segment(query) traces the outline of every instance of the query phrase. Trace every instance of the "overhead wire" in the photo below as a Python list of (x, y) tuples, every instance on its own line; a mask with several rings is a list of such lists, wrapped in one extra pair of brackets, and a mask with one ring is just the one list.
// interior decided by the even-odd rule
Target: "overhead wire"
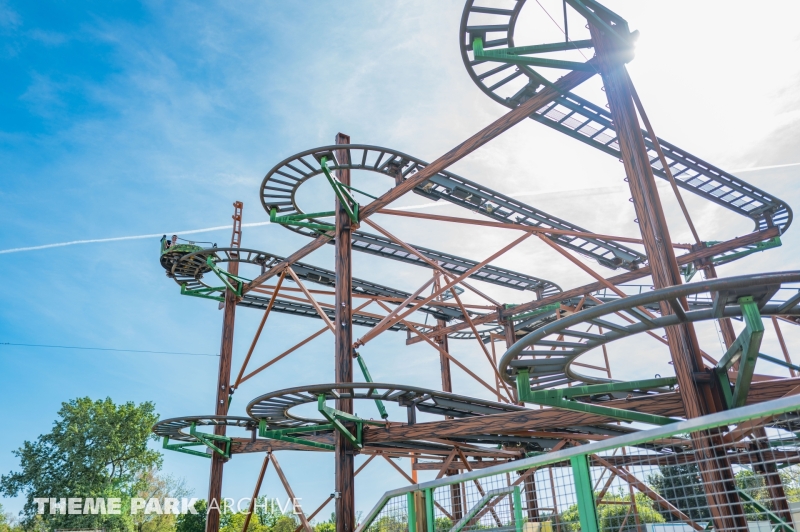
[(219, 357), (219, 354), (180, 352), (145, 350), (121, 349), (78, 346), (49, 345), (43, 344), (12, 343), (10, 342), (0, 342), (0, 346), (26, 347), (49, 348), (63, 349), (84, 350), (94, 351), (121, 352), (148, 354), (166, 354), (171, 355), (194, 356)]

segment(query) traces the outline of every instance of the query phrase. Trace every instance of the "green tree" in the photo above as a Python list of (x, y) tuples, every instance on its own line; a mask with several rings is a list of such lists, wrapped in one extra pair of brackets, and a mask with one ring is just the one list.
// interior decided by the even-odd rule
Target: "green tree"
[(122, 515), (51, 515), (47, 512), (38, 516), (48, 528), (103, 528), (110, 531), (131, 529), (131, 519), (125, 503), (142, 485), (140, 475), (161, 465), (161, 453), (147, 448), (148, 441), (155, 439), (150, 427), (159, 419), (151, 402), (137, 404), (130, 402), (118, 406), (109, 399), (94, 401), (86, 397), (63, 403), (51, 431), (32, 442), (26, 441), (14, 454), (20, 459), (20, 471), (0, 476), (0, 493), (9, 496), (26, 495), (26, 503), (23, 510), (23, 525), (30, 529), (36, 521), (38, 506), (33, 498), (99, 497), (123, 499)]
[[(601, 504), (597, 506), (599, 529), (603, 532), (630, 532), (638, 530), (636, 524), (636, 519), (631, 508), (630, 504), (615, 504), (617, 503), (630, 503), (630, 495), (621, 489), (617, 494), (606, 493), (602, 500), (613, 504)], [(635, 493), (634, 497), (639, 523), (662, 523), (666, 520), (653, 506), (653, 501), (641, 493)], [(559, 516), (562, 530), (572, 532), (580, 531), (580, 517), (577, 504), (571, 506)], [(595, 493), (596, 498), (600, 493)]]
[[(160, 475), (155, 466), (137, 474), (135, 484), (137, 490), (136, 497), (145, 499), (156, 498), (163, 502), (164, 498), (174, 498), (178, 499), (189, 496), (190, 492), (186, 487), (183, 479), (178, 479), (170, 475)], [(177, 515), (170, 513), (159, 514), (155, 513), (146, 514), (141, 512), (131, 516), (135, 529), (139, 532), (171, 532), (175, 530)]]
[[(676, 465), (665, 465), (659, 466), (659, 473), (652, 475), (648, 478), (648, 484), (665, 499), (695, 521), (710, 521), (711, 517), (707, 504), (699, 469), (696, 462)], [(661, 514), (667, 522), (679, 521), (678, 518), (666, 510), (659, 508)]]
[(1, 503), (0, 505), (0, 532), (21, 532), (21, 528), (13, 517), (10, 513), (6, 513)]
[(280, 505), (273, 499), (269, 499), (266, 495), (258, 498), (255, 511), (259, 522), (270, 529), (274, 527), (278, 520), (284, 514), (281, 512)]
[(278, 518), (274, 525), (271, 529), (271, 532), (293, 532), (297, 526), (298, 522), (293, 516), (283, 515)]
[[(242, 532), (243, 527), (246, 516), (246, 512), (237, 512), (232, 514), (228, 514), (228, 517), (225, 521), (225, 525), (220, 528), (220, 532)], [(270, 532), (270, 528), (264, 525), (254, 516), (250, 521), (248, 525), (247, 532)]]
[(195, 503), (194, 508), (197, 512), (196, 514), (189, 512), (177, 516), (176, 523), (176, 532), (205, 532), (206, 521), (207, 503), (205, 500), (200, 500)]

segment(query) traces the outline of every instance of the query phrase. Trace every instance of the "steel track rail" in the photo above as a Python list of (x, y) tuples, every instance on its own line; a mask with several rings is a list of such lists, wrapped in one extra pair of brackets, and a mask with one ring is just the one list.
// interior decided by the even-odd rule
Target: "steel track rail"
[[(482, 91), (498, 103), (513, 109), (534, 95), (545, 81), (544, 77), (529, 66), (475, 60), (472, 56), (472, 38), (477, 35), (483, 36), (485, 50), (515, 46), (515, 26), (525, 0), (518, 0), (512, 10), (492, 7), (498, 1), (486, 0), (476, 7), (475, 0), (468, 0), (462, 13), (459, 35), (462, 59), (471, 78)], [(678, 186), (720, 206), (754, 221), (756, 231), (775, 225), (784, 233), (792, 222), (792, 211), (784, 201), (660, 138), (659, 142)], [(537, 110), (530, 118), (617, 158), (621, 157), (611, 115), (608, 110), (568, 91), (551, 103)], [(651, 166), (655, 175), (667, 179), (666, 174), (655, 150), (652, 138), (643, 130)], [(727, 252), (715, 260), (716, 265), (737, 259), (744, 252), (762, 249), (758, 243)]]
[[(412, 176), (427, 166), (427, 162), (399, 151), (383, 147), (360, 144), (324, 146), (303, 151), (280, 162), (265, 176), (261, 186), (261, 201), (268, 213), (273, 206), (282, 216), (303, 213), (297, 203), (296, 194), (300, 186), (309, 179), (322, 173), (316, 158), (325, 153), (334, 163), (328, 168), (369, 171), (387, 176), (396, 184)], [(442, 199), (497, 221), (546, 228), (585, 232), (591, 232), (482, 185), (447, 171), (441, 171), (414, 189), (415, 193), (437, 201)], [(609, 268), (635, 269), (647, 259), (643, 254), (610, 240), (559, 235), (550, 237), (563, 246), (592, 259)], [(407, 253), (384, 237), (356, 231), (353, 236), (353, 248), (377, 254), (389, 253), (394, 259)], [(552, 288), (538, 286), (530, 280), (516, 279), (511, 288), (548, 291)], [(345, 164), (335, 159), (334, 155), (339, 150), (348, 150), (350, 162)], [(318, 234), (309, 228), (288, 226), (292, 230), (315, 238)], [(481, 280), (502, 284), (477, 274)], [(431, 250), (416, 248), (427, 255)], [(501, 271), (502, 275), (508, 275), (508, 271)]]
[[(752, 296), (758, 304), (761, 316), (800, 315), (800, 289), (791, 286), (787, 300), (775, 300), (775, 294), (783, 287), (800, 281), (800, 271), (759, 274), (711, 280), (671, 287), (616, 300), (584, 310), (546, 325), (521, 339), (503, 354), (498, 364), (501, 376), (513, 384), (520, 369), (528, 369), (532, 391), (577, 383), (594, 384), (617, 381), (582, 375), (570, 367), (576, 359), (590, 350), (629, 336), (681, 323), (740, 317), (743, 312), (737, 301), (741, 296)], [(665, 302), (675, 309), (683, 297), (695, 302), (682, 312), (651, 318), (638, 309)], [(619, 312), (626, 315), (633, 323), (621, 322), (612, 317)], [(590, 326), (602, 327), (605, 332), (586, 332)]]

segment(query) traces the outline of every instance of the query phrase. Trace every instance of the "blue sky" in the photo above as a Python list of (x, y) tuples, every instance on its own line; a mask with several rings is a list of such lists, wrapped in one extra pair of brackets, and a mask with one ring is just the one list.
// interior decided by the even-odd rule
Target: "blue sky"
[[(154, 234), (229, 224), (233, 200), (244, 201), (244, 222), (267, 221), (258, 199), (258, 184), (271, 166), (294, 152), (331, 142), (337, 131), (347, 132), (354, 141), (389, 146), (431, 161), (505, 112), (471, 84), (456, 47), (461, 2), (161, 2), (11, 2), (0, 2), (0, 60), (4, 74), (0, 94), (0, 250), (78, 240)], [(626, 1), (607, 2), (642, 33), (630, 71), (658, 135), (728, 170), (796, 164), (800, 119), (797, 8), (791, 1), (736, 8), (722, 2), (657, 4)], [(0, 296), (0, 342), (101, 347), (214, 354), (218, 350), (221, 314), (213, 303), (182, 296), (157, 264), (158, 238), (71, 246), (0, 255), (5, 288)], [(11, 450), (48, 429), (61, 402), (78, 396), (154, 402), (164, 418), (212, 411), (216, 358), (25, 348), (0, 345), (0, 391), (4, 420), (0, 472), (17, 467)], [(617, 161), (534, 123), (523, 124), (455, 166), (453, 171), (507, 193), (525, 194), (524, 201), (599, 232), (635, 236), (632, 211)], [(406, 348), (400, 335), (384, 335), (364, 351), (375, 379), (438, 387), (436, 355), (422, 345)], [(256, 395), (284, 387), (332, 380), (332, 340), (324, 336), (242, 388), (235, 409)], [(501, 246), (508, 236), (376, 219), (409, 241), (479, 260)], [(297, 494), (312, 508), (333, 490), (331, 459), (289, 452), (280, 459)], [(587, 276), (533, 243), (504, 257), (498, 262), (570, 287), (586, 282)], [(784, 247), (723, 268), (720, 275), (799, 268), (797, 228), (784, 236)], [(752, 228), (724, 211), (687, 198), (702, 238), (723, 240)], [(740, 176), (798, 206), (800, 165), (741, 172)], [(262, 361), (319, 328), (319, 323), (274, 316), (265, 328)], [(356, 275), (411, 291), (428, 273), (357, 256)], [(245, 228), (243, 245), (286, 255), (307, 242), (279, 226)], [(357, 509), (367, 511), (381, 492), (404, 482), (387, 464), (376, 463), (359, 476)], [(169, 453), (164, 469), (185, 479), (197, 496), (205, 496), (208, 468), (201, 459)], [(225, 495), (249, 496), (260, 457), (235, 458), (226, 470)], [(241, 360), (260, 316), (242, 309), (237, 324), (236, 360)], [(643, 342), (633, 362), (626, 350), (611, 351), (622, 377), (645, 369), (641, 353), (655, 348)], [(662, 192), (675, 241), (690, 241), (672, 198)], [(475, 345), (458, 344), (453, 352), (489, 374)], [(332, 265), (332, 248), (324, 248), (307, 260), (327, 268)], [(263, 494), (283, 496), (274, 472), (266, 478)], [(473, 384), (457, 375), (456, 392), (482, 394)], [(197, 235), (197, 240), (228, 241), (229, 230)], [(719, 349), (712, 330), (704, 332), (706, 350)], [(20, 499), (1, 501), (8, 510), (19, 511)], [(427, 201), (411, 196), (398, 204), (417, 205)], [(450, 206), (429, 212), (463, 215)], [(662, 350), (652, 357), (668, 371)], [(789, 330), (786, 337), (796, 346), (800, 336)], [(502, 301), (524, 301), (513, 292)]]

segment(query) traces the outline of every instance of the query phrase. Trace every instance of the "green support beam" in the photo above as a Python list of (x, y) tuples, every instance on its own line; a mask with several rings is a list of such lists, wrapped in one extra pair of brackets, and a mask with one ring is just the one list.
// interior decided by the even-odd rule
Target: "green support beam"
[[(363, 424), (369, 424), (379, 426), (384, 426), (384, 422), (367, 420), (345, 412), (329, 407), (325, 403), (326, 398), (323, 393), (318, 396), (318, 410), (329, 422), (334, 430), (338, 431), (355, 447), (359, 449), (363, 447), (362, 438)], [(351, 433), (349, 429), (343, 425), (342, 421), (355, 423), (356, 434)]]
[(415, 492), (407, 492), (408, 522), (408, 532), (417, 532), (416, 521), (417, 521), (415, 499)]
[(589, 465), (589, 457), (585, 455), (571, 457), (570, 462), (573, 474), (580, 521), (580, 528), (581, 532), (599, 532), (598, 521)]
[(353, 224), (359, 224), (359, 206), (357, 202), (350, 192), (348, 187), (344, 186), (341, 182), (332, 175), (327, 165), (328, 157), (324, 154), (320, 159), (321, 168), (329, 183), (333, 189), (339, 201), (340, 205), (345, 211)]
[[(213, 255), (209, 255), (206, 260), (206, 263), (213, 272), (217, 275), (227, 288), (233, 292), (238, 296), (242, 296), (242, 286), (245, 284), (250, 282), (250, 280), (232, 274), (222, 269), (215, 263)], [(235, 287), (229, 280), (233, 280), (237, 285)]]
[(225, 291), (225, 287), (218, 287), (195, 289), (188, 289), (185, 284), (181, 284), (181, 295), (185, 295), (190, 296), (210, 299), (221, 302), (224, 302), (224, 297), (211, 295), (212, 294), (217, 292), (222, 293)]
[(287, 434), (295, 434), (309, 432), (314, 432), (334, 429), (333, 425), (329, 424), (324, 424), (301, 427), (297, 427), (281, 429), (268, 430), (266, 420), (259, 420), (259, 436), (266, 438), (294, 443), (330, 451), (335, 450), (333, 445), (290, 436)]
[(515, 485), (513, 493), (514, 515), (515, 528), (515, 532), (523, 532), (524, 524), (523, 514), (522, 509), (521, 490), (519, 485)]
[[(744, 405), (746, 401), (764, 333), (764, 327), (757, 305), (751, 296), (739, 297), (738, 302), (741, 308), (745, 328), (720, 360), (715, 371), (718, 377), (729, 408), (736, 408)], [(730, 382), (728, 376), (728, 370), (738, 362), (739, 364), (737, 376), (733, 391), (730, 390)]]
[[(556, 45), (551, 44), (536, 46), (516, 47), (484, 50), (482, 39), (478, 37), (473, 40), (473, 50), (475, 60), (480, 60), (513, 64), (572, 70), (577, 70), (594, 71), (593, 66), (585, 63), (537, 57), (530, 57), (524, 54), (544, 53), (565, 43), (560, 43)], [(588, 42), (591, 47), (591, 41), (579, 41), (582, 42)]]
[(656, 425), (664, 425), (680, 421), (679, 419), (587, 403), (576, 401), (573, 397), (595, 395), (623, 391), (630, 391), (648, 389), (674, 385), (677, 381), (674, 377), (584, 386), (579, 387), (538, 391), (530, 390), (529, 371), (520, 369), (517, 376), (517, 387), (519, 399), (524, 402), (590, 413), (632, 422), (638, 422)]
[(427, 528), (427, 532), (435, 532), (434, 506), (433, 493), (433, 489), (424, 489), (425, 499), (426, 522)]
[[(372, 383), (373, 381), (363, 358), (360, 354), (356, 353), (356, 358), (363, 375), (366, 382)], [(380, 415), (381, 419), (387, 419), (389, 416), (387, 411), (381, 399), (374, 399), (375, 403)]]
[(170, 444), (168, 435), (164, 437), (162, 447), (165, 449), (201, 457), (210, 458), (210, 454), (189, 448), (203, 446), (208, 448), (225, 458), (230, 458), (231, 454), (231, 438), (224, 436), (197, 432), (195, 423), (191, 423), (189, 435), (197, 441)]

